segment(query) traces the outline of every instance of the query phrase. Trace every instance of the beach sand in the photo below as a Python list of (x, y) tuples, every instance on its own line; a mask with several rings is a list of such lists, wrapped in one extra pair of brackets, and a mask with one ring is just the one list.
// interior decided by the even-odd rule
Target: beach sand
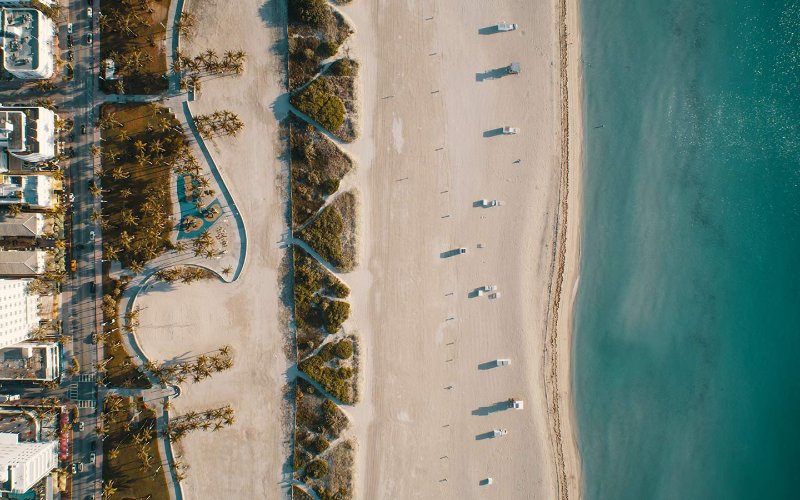
[(181, 51), (192, 56), (210, 47), (221, 54), (228, 50), (244, 50), (248, 54), (245, 73), (241, 76), (205, 79), (199, 99), (190, 106), (195, 115), (225, 109), (238, 113), (245, 126), (238, 138), (224, 138), (206, 142), (222, 171), (222, 175), (244, 219), (248, 240), (247, 258), (241, 277), (231, 285), (210, 281), (175, 286), (172, 291), (151, 291), (141, 297), (141, 327), (136, 331), (144, 351), (151, 359), (164, 360), (206, 352), (226, 344), (234, 346), (235, 368), (197, 384), (184, 384), (182, 395), (174, 401), (174, 414), (231, 404), (236, 411), (236, 423), (230, 428), (215, 432), (194, 431), (181, 442), (178, 451), (190, 468), (183, 486), (186, 499), (280, 498), (288, 447), (282, 424), (282, 390), (286, 383), (287, 362), (283, 352), (285, 323), (280, 307), (280, 265), (286, 251), (278, 246), (285, 233), (284, 164), (278, 157), (284, 149), (278, 142), (278, 126), (273, 105), (283, 92), (281, 60), (273, 45), (285, 41), (282, 7), (277, 2), (258, 0), (188, 0), (185, 9), (196, 15), (198, 25), (193, 39), (181, 42)]
[[(569, 300), (561, 300), (557, 358), (559, 419), (549, 416), (545, 390), (545, 351), (557, 266), (558, 207), (562, 181), (562, 132), (558, 3), (533, 5), (525, 0), (508, 1), (490, 8), (478, 0), (449, 3), (426, 0), (401, 2), (355, 2), (341, 10), (356, 23), (353, 53), (362, 63), (364, 137), (355, 146), (363, 197), (364, 229), (362, 268), (347, 278), (353, 289), (354, 320), (362, 334), (365, 380), (362, 403), (350, 410), (359, 439), (358, 488), (359, 498), (457, 498), (487, 495), (496, 498), (555, 498), (563, 476), (571, 498), (579, 498), (579, 464), (571, 422)], [(570, 265), (562, 277), (565, 291), (576, 281), (579, 254), (567, 243)], [(483, 29), (504, 20), (521, 25), (516, 32), (483, 34)], [(579, 235), (579, 202), (569, 205), (569, 238)], [(470, 296), (481, 285), (497, 285), (502, 295), (498, 300)], [(576, 160), (580, 158), (580, 123), (570, 122), (577, 134), (569, 140)], [(502, 403), (511, 396), (525, 400), (523, 411), (505, 410)], [(472, 206), (482, 198), (501, 200), (502, 206), (485, 210)], [(499, 77), (511, 61), (521, 62), (522, 74)], [(522, 128), (520, 135), (502, 136), (496, 131), (505, 124)], [(576, 121), (580, 121), (580, 91), (569, 102)], [(460, 247), (467, 247), (467, 254), (442, 259), (441, 252)], [(484, 436), (494, 428), (507, 428), (509, 435), (492, 440)], [(489, 368), (493, 359), (511, 357), (511, 367)], [(580, 196), (577, 180), (570, 196)], [(491, 487), (479, 484), (491, 476)]]

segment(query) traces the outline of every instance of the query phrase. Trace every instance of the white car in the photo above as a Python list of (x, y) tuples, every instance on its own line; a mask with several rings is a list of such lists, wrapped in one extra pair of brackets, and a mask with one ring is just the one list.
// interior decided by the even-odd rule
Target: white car
[(88, 18), (92, 18), (93, 12), (91, 7), (87, 7), (87, 16)]
[(70, 193), (69, 196), (69, 201), (72, 203), (74, 203), (75, 199), (75, 197), (74, 193)]
[(89, 234), (89, 240), (90, 242), (94, 241), (95, 237), (95, 231), (91, 230)]
[(506, 358), (496, 359), (496, 366), (500, 367), (503, 366), (508, 366), (511, 364), (511, 360)]
[(508, 431), (505, 429), (494, 429), (492, 432), (492, 437), (495, 438), (507, 435)]
[(503, 134), (510, 135), (518, 134), (520, 131), (520, 129), (516, 127), (504, 126), (503, 129)]
[(68, 23), (67, 28), (68, 35), (73, 33), (73, 23)]
[(501, 32), (503, 32), (512, 31), (517, 29), (517, 24), (502, 22), (501, 22), (497, 24), (497, 30)]
[(524, 409), (524, 402), (525, 401), (512, 398), (508, 400), (508, 407), (516, 410), (520, 410)]
[(465, 254), (467, 251), (467, 249), (463, 247), (460, 248), (456, 250), (458, 255)]
[(499, 204), (497, 200), (491, 200), (483, 199), (481, 200), (480, 201), (480, 206), (483, 208), (488, 208), (495, 207)]

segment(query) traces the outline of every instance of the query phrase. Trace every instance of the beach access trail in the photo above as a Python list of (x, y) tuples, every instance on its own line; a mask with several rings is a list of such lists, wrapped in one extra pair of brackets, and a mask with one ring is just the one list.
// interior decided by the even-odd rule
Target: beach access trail
[(289, 456), (288, 445), (282, 432), (283, 389), (286, 383), (287, 362), (283, 352), (286, 320), (279, 311), (281, 287), (279, 269), (286, 252), (278, 245), (285, 235), (284, 163), (279, 157), (285, 149), (280, 145), (275, 103), (285, 90), (280, 43), (285, 43), (285, 8), (282, 2), (258, 0), (185, 0), (184, 10), (193, 13), (197, 21), (194, 37), (180, 40), (181, 53), (192, 56), (211, 48), (219, 54), (229, 50), (243, 50), (248, 54), (242, 76), (204, 79), (201, 90), (189, 105), (194, 116), (226, 109), (238, 114), (245, 126), (236, 138), (220, 138), (204, 141), (242, 217), (247, 235), (247, 256), (239, 278), (231, 284), (209, 279), (189, 285), (156, 285), (142, 292), (136, 300), (141, 309), (137, 339), (148, 358), (166, 362), (210, 352), (226, 344), (233, 346), (234, 367), (197, 384), (183, 383), (181, 396), (173, 401), (172, 417), (229, 404), (235, 409), (236, 424), (216, 432), (193, 431), (179, 443), (176, 452), (190, 466), (182, 486), (185, 498), (279, 498), (286, 487), (285, 457)]
[[(349, 277), (355, 321), (361, 331), (366, 375), (362, 403), (350, 411), (359, 443), (357, 490), (359, 498), (472, 498), (479, 494), (495, 498), (578, 498), (579, 470), (570, 423), (569, 352), (558, 351), (558, 372), (568, 376), (548, 379), (558, 387), (559, 419), (549, 414), (545, 368), (548, 321), (554, 313), (569, 318), (568, 301), (556, 311), (552, 294), (559, 258), (554, 244), (565, 219), (559, 215), (564, 184), (562, 162), (564, 135), (559, 9), (562, 3), (509, 0), (501, 2), (420, 0), (412, 1), (354, 2), (340, 9), (358, 26), (353, 50), (362, 67), (363, 143), (352, 150), (360, 166), (363, 222), (363, 266)], [(483, 285), (497, 285), (502, 297), (493, 301), (474, 292)], [(500, 34), (491, 27), (503, 20), (519, 24), (518, 30)], [(513, 396), (525, 400), (524, 411), (506, 410), (505, 401)], [(500, 207), (480, 208), (474, 204), (483, 198), (500, 200)], [(504, 68), (512, 62), (521, 63), (521, 75), (507, 75)], [(490, 439), (487, 433), (498, 428), (508, 429), (508, 436)], [(497, 358), (511, 358), (511, 367), (491, 367)], [(465, 247), (468, 253), (444, 258), (445, 251)], [(518, 135), (502, 135), (502, 126), (520, 127)], [(576, 277), (562, 277), (565, 289)], [(573, 101), (580, 111), (580, 92)], [(480, 483), (491, 476), (491, 487)], [(570, 144), (580, 147), (580, 135)]]

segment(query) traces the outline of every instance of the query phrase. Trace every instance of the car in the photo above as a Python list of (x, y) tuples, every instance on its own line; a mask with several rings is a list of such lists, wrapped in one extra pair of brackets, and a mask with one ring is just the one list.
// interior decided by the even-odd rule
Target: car
[(77, 424), (78, 431), (83, 431), (85, 428), (85, 423), (82, 421), (78, 421)]
[(81, 134), (86, 134), (86, 126), (85, 124), (81, 126)]
[(70, 61), (73, 61), (74, 57), (73, 52), (71, 51), (69, 51), (67, 55), (67, 59)]
[(92, 33), (88, 33), (86, 37), (87, 43), (87, 44), (91, 45), (93, 42), (93, 38)]
[(72, 475), (77, 474), (78, 470), (77, 470), (78, 468), (76, 463), (73, 463), (71, 467), (71, 473), (74, 474)]
[(524, 409), (524, 401), (519, 399), (511, 398), (507, 401), (507, 403), (509, 408), (513, 409), (520, 410)]
[(520, 129), (516, 127), (507, 126), (503, 126), (503, 134), (508, 135), (512, 135), (520, 133)]
[(467, 251), (467, 249), (463, 247), (460, 248), (456, 250), (458, 251), (456, 251), (458, 255), (465, 254)]
[(492, 432), (492, 437), (495, 438), (507, 435), (509, 432), (505, 429), (494, 429)]
[(74, 193), (70, 193), (69, 196), (69, 201), (72, 203), (74, 203), (75, 199), (75, 197)]
[(510, 74), (519, 74), (520, 72), (520, 63), (516, 62), (512, 62), (507, 68), (507, 72)]
[(93, 451), (89, 456), (89, 462), (91, 463), (95, 463), (96, 459), (96, 455)]
[(87, 17), (91, 19), (93, 16), (93, 12), (91, 7), (87, 7), (86, 13), (87, 11)]
[(480, 202), (480, 206), (483, 208), (489, 208), (498, 206), (499, 203), (496, 199), (494, 200), (481, 199)]
[(506, 358), (496, 359), (496, 366), (500, 367), (503, 366), (508, 366), (511, 364), (511, 360)]
[(67, 32), (68, 34), (72, 34), (73, 32), (73, 23), (68, 23), (67, 28)]
[(84, 468), (83, 463), (77, 463), (77, 466), (78, 472), (83, 472)]
[(90, 292), (93, 294), (97, 293), (96, 292), (96, 283), (94, 282), (90, 282)]
[(503, 32), (512, 31), (517, 29), (517, 24), (511, 23), (501, 22), (497, 24), (497, 30), (501, 32)]
[(77, 269), (77, 264), (75, 259), (72, 259), (70, 263), (70, 271), (73, 273), (75, 273)]
[(93, 230), (89, 232), (89, 242), (94, 241), (95, 237), (95, 231)]

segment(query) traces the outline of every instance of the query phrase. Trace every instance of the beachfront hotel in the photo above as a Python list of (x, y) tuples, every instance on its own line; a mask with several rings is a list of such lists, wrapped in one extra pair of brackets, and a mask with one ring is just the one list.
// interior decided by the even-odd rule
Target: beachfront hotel
[(39, 296), (34, 293), (28, 293), (27, 289), (32, 279), (18, 279), (14, 280), (0, 279), (0, 349), (22, 342), (29, 339), (33, 330), (39, 325), (41, 318)]
[(54, 207), (58, 201), (55, 191), (55, 182), (52, 177), (45, 175), (0, 175), (0, 206), (19, 204), (23, 204), (35, 209), (49, 209)]
[(11, 157), (28, 162), (40, 162), (55, 158), (56, 137), (55, 122), (56, 116), (54, 112), (43, 107), (5, 106), (0, 105), (0, 172), (7, 172)]
[(57, 467), (58, 463), (57, 449), (58, 451), (58, 441), (42, 442), (19, 442), (19, 434), (7, 433), (0, 433), (0, 493), (24, 494)]
[(52, 20), (34, 8), (2, 8), (3, 63), (4, 67), (14, 77), (22, 79), (46, 79), (51, 77), (54, 71), (55, 51), (55, 27)]

